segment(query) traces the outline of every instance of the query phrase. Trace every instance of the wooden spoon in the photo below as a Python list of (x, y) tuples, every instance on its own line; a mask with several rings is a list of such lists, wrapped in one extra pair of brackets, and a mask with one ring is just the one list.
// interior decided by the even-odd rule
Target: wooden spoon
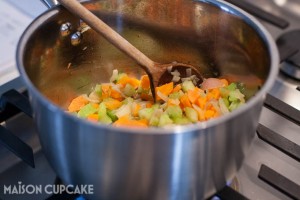
[(188, 69), (188, 68), (192, 69), (192, 74), (195, 74), (200, 80), (202, 83), (203, 78), (198, 67), (192, 66), (192, 65), (174, 62), (167, 64), (162, 64), (155, 62), (150, 59), (130, 43), (124, 38), (111, 28), (95, 15), (82, 5), (76, 0), (58, 0), (61, 4), (71, 12), (79, 17), (87, 24), (91, 27), (119, 49), (136, 61), (146, 72), (148, 74), (150, 81), (150, 86), (152, 95), (155, 102), (155, 88), (160, 85), (166, 82), (162, 77), (166, 77), (169, 73), (168, 69), (178, 69), (178, 71), (182, 71)]

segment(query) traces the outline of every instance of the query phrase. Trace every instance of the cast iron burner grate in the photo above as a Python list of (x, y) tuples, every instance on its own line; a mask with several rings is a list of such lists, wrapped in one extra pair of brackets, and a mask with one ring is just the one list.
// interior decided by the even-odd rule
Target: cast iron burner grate
[(294, 30), (286, 33), (282, 35), (278, 38), (276, 42), (279, 49), (279, 52), (281, 56), (281, 61), (285, 61), (287, 63), (283, 65), (282, 64), (281, 70), (283, 73), (294, 79), (299, 80), (300, 80), (300, 30)]

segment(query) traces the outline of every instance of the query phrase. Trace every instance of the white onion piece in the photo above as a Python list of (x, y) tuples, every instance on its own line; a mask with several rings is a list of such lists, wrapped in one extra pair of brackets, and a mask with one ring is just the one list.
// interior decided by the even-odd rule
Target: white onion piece
[(174, 70), (176, 71), (171, 72), (171, 75), (175, 76), (179, 76), (180, 78), (180, 72), (178, 70)]
[(172, 65), (168, 67), (167, 66), (167, 70), (170, 74), (171, 73), (173, 66)]
[(114, 72), (113, 73), (110, 79), (110, 82), (115, 82), (113, 81), (117, 80), (118, 76), (118, 70), (116, 69), (112, 71)]
[(87, 100), (92, 103), (99, 103), (99, 100), (96, 100), (89, 97), (89, 96), (85, 94), (81, 96), (83, 97)]
[(168, 97), (159, 91), (157, 91), (157, 96), (159, 97), (166, 102), (168, 101)]
[(119, 88), (120, 85), (112, 85), (112, 89), (120, 93), (122, 97), (126, 98), (126, 95), (124, 94), (123, 93), (120, 89), (120, 86)]
[(189, 81), (192, 79), (189, 77), (186, 78), (181, 78), (182, 82)]
[(210, 89), (219, 88), (224, 86), (224, 83), (218, 79), (216, 78), (207, 78), (209, 79), (205, 79), (201, 85), (201, 89), (206, 90)]
[(178, 76), (173, 76), (172, 81), (172, 82), (176, 83), (180, 81), (182, 79)]

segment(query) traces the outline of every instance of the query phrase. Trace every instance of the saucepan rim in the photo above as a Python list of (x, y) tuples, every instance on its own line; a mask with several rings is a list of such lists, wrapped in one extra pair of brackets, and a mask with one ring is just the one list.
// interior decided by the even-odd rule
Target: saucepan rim
[(186, 125), (180, 125), (172, 127), (163, 128), (151, 127), (144, 129), (124, 127), (121, 128), (88, 121), (89, 120), (84, 120), (68, 113), (60, 107), (54, 104), (48, 99), (36, 88), (27, 75), (23, 63), (23, 53), (28, 40), (33, 32), (38, 28), (41, 22), (58, 13), (61, 6), (59, 5), (47, 10), (36, 18), (26, 29), (22, 35), (17, 46), (16, 61), (19, 72), (30, 92), (41, 101), (41, 103), (53, 112), (58, 112), (71, 120), (75, 123), (80, 123), (86, 126), (93, 126), (94, 128), (105, 129), (112, 131), (129, 134), (178, 134), (186, 132), (193, 132), (202, 131), (206, 129), (223, 123), (237, 117), (250, 109), (262, 99), (271, 88), (273, 85), (277, 76), (279, 63), (279, 54), (275, 42), (270, 34), (257, 19), (252, 16), (241, 9), (227, 2), (219, 0), (197, 0), (194, 2), (202, 2), (210, 4), (219, 8), (226, 12), (240, 17), (250, 26), (255, 29), (257, 33), (262, 39), (267, 47), (270, 58), (270, 69), (265, 82), (257, 93), (246, 102), (246, 104), (230, 113), (212, 120)]

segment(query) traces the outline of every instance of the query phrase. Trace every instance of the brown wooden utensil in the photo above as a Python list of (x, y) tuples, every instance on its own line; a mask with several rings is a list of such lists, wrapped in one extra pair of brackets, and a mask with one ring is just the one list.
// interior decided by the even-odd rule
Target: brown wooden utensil
[(165, 77), (170, 76), (170, 69), (174, 70), (175, 68), (179, 71), (184, 71), (187, 69), (192, 69), (192, 74), (196, 75), (198, 79), (202, 82), (203, 78), (198, 67), (192, 66), (192, 65), (174, 62), (166, 64), (162, 64), (155, 62), (150, 59), (120, 35), (100, 19), (95, 15), (87, 9), (76, 0), (58, 0), (63, 6), (71, 12), (79, 17), (87, 24), (97, 32), (101, 34), (105, 38), (115, 46), (133, 59), (145, 70), (149, 77), (151, 90), (154, 101), (155, 101), (155, 88), (160, 85), (164, 84), (166, 81)]

